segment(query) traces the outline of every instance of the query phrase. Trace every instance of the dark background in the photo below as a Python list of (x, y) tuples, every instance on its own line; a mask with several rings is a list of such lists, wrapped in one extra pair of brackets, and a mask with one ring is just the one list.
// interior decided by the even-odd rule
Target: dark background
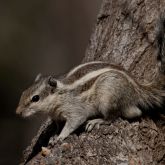
[(0, 110), (1, 115), (0, 116), (0, 164), (5, 165), (18, 164), (22, 155), (22, 151), (30, 144), (32, 138), (36, 133), (44, 117), (33, 117), (30, 119), (22, 119), (14, 114), (22, 91), (31, 84), (38, 73), (48, 74), (61, 74), (68, 71), (72, 67), (80, 63), (84, 54), (93, 28), (95, 23), (97, 14), (101, 4), (101, 0), (47, 0), (48, 1), (42, 0), (1, 0), (0, 3), (0, 78), (1, 76), (0, 85), (0, 101), (1, 105)]

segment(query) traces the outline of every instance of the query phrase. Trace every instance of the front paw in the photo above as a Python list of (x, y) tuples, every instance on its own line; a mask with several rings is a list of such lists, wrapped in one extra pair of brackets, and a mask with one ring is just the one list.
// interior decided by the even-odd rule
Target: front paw
[(55, 137), (51, 137), (48, 144), (50, 146), (54, 146), (55, 144)]
[(56, 136), (54, 137), (53, 137), (50, 139), (48, 144), (51, 146), (53, 146), (57, 144), (58, 143), (62, 143), (63, 139), (58, 136), (59, 137)]
[(63, 143), (61, 142), (65, 139), (59, 136), (56, 138), (56, 143)]

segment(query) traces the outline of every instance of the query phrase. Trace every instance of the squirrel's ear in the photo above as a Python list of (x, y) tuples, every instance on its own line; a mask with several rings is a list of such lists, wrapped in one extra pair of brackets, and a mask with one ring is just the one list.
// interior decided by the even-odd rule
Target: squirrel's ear
[(48, 82), (49, 85), (55, 88), (57, 87), (57, 80), (51, 76), (50, 75)]
[(42, 74), (40, 73), (36, 76), (35, 81), (35, 82), (39, 81), (42, 77)]

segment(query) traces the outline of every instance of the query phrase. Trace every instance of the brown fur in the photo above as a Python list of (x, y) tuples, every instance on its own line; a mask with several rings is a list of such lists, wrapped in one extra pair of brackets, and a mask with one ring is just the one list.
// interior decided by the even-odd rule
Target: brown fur
[[(52, 85), (50, 77), (44, 77), (38, 76), (36, 82), (22, 94), (19, 105), (16, 112), (26, 117), (38, 112), (42, 112), (47, 114), (54, 120), (65, 120), (66, 122), (64, 128), (56, 140), (63, 140), (71, 133), (90, 118), (100, 115), (104, 117), (89, 121), (86, 126), (86, 130), (89, 131), (93, 129), (96, 125), (103, 124), (105, 120), (110, 119), (114, 113), (130, 119), (142, 116), (143, 109), (139, 109), (139, 105), (143, 108), (149, 108), (153, 106), (162, 106), (165, 96), (164, 84), (165, 84), (164, 66), (165, 60), (165, 43), (164, 39), (165, 19), (162, 20), (160, 26), (163, 30), (159, 29), (157, 40), (158, 44), (158, 60), (159, 64), (158, 73), (156, 76), (156, 81), (149, 84), (140, 84), (133, 79), (126, 71), (117, 66), (111, 65), (105, 62), (93, 62), (78, 66), (62, 77), (58, 80), (52, 78), (53, 83), (58, 85)], [(37, 94), (41, 98), (36, 102), (32, 102), (32, 97)]]

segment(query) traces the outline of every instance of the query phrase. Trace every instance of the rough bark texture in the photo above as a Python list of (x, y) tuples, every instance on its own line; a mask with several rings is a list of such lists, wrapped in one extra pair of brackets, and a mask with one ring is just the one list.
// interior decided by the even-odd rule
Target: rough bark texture
[[(55, 124), (49, 120), (45, 122), (32, 142), (31, 146), (28, 147), (25, 152), (23, 162), (30, 164), (81, 164), (85, 165), (96, 164), (112, 164), (118, 165), (123, 164), (138, 165), (142, 164), (147, 165), (165, 165), (165, 120), (160, 117), (144, 117), (139, 120), (131, 122), (121, 119), (117, 119), (109, 125), (101, 126), (99, 130), (94, 130), (90, 133), (86, 133), (81, 129), (67, 138), (64, 143), (53, 146), (48, 145), (49, 138), (53, 138), (55, 135)], [(165, 1), (161, 0), (104, 0), (98, 17), (96, 26), (90, 40), (83, 62), (95, 60), (102, 60), (117, 64), (122, 66), (126, 69), (131, 72), (134, 77), (140, 82), (144, 82), (144, 79), (151, 82), (156, 65), (155, 36), (155, 27), (159, 16), (163, 6), (165, 6)], [(41, 151), (42, 145), (50, 149), (51, 153), (43, 155)]]

